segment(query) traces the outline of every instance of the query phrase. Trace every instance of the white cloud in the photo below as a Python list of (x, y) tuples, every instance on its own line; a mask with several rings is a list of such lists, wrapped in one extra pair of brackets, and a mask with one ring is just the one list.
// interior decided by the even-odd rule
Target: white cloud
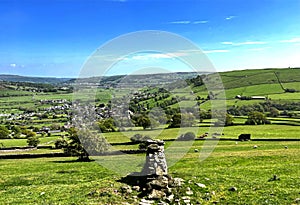
[(231, 42), (221, 42), (221, 44), (228, 45), (238, 46), (243, 45), (260, 45), (267, 44), (267, 42), (257, 41), (247, 41), (245, 42), (241, 42), (237, 43)]
[(250, 41), (246, 42), (242, 42), (237, 45), (259, 45), (266, 44), (266, 42), (256, 41)]
[(18, 66), (14, 63), (11, 63), (13, 64), (10, 64), (10, 67), (16, 68), (14, 67)]
[(194, 21), (193, 24), (205, 24), (209, 22), (207, 21), (204, 20), (200, 21)]
[(124, 3), (122, 2), (127, 2), (127, 0), (107, 0), (110, 1), (115, 2), (119, 2)]
[(189, 55), (186, 53), (182, 52), (178, 52), (176, 53), (157, 53), (139, 54), (120, 58), (117, 60), (140, 60), (144, 61), (149, 60), (164, 59), (168, 59)]
[(174, 21), (169, 23), (173, 24), (189, 24), (192, 22), (190, 21)]
[(236, 16), (229, 16), (224, 19), (226, 20), (230, 20), (234, 18), (236, 18)]
[(233, 45), (235, 43), (231, 42), (221, 42), (221, 44), (228, 45)]
[(226, 53), (230, 51), (228, 50), (207, 50), (205, 51), (202, 52), (206, 54), (213, 53)]
[(279, 42), (286, 43), (299, 43), (300, 41), (300, 37), (296, 37), (291, 39), (286, 40), (282, 40)]
[(174, 21), (169, 23), (174, 24), (205, 24), (209, 22), (205, 20), (197, 21), (183, 20), (179, 21)]

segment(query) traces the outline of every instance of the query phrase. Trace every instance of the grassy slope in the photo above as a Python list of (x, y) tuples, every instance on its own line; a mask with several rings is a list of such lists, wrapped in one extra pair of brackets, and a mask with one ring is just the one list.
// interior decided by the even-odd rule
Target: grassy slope
[[(190, 89), (180, 89), (184, 92), (174, 92), (177, 90), (172, 91), (173, 95), (181, 97), (184, 96), (194, 101), (195, 97), (198, 96), (202, 98), (206, 98), (209, 90), (216, 94), (221, 91), (217, 87), (224, 87), (228, 106), (235, 105), (252, 104), (257, 103), (262, 101), (260, 100), (243, 101), (239, 101), (234, 100), (236, 95), (251, 96), (264, 96), (276, 101), (283, 100), (286, 102), (289, 101), (294, 102), (300, 99), (300, 69), (259, 69), (257, 70), (247, 70), (223, 72), (218, 74), (209, 75), (208, 79), (212, 83), (204, 85), (193, 87), (192, 88), (194, 95), (190, 95)], [(201, 108), (206, 109), (210, 109), (210, 102), (205, 102), (207, 103), (201, 104)], [(285, 93), (284, 89), (294, 89), (299, 92), (293, 93)], [(220, 81), (218, 76), (221, 76), (222, 82)], [(149, 101), (151, 105), (152, 103), (151, 99), (147, 101)], [(159, 102), (163, 102), (165, 99), (158, 101)], [(192, 104), (195, 102), (191, 102)]]
[[(293, 204), (300, 192), (299, 183), (299, 167), (300, 161), (299, 157), (300, 151), (298, 142), (245, 142), (236, 144), (232, 142), (220, 142), (211, 155), (204, 161), (199, 161), (199, 153), (194, 152), (194, 148), (201, 149), (203, 142), (195, 142), (188, 153), (176, 164), (169, 168), (169, 173), (174, 177), (180, 177), (186, 180), (183, 191), (189, 186), (192, 190), (191, 201), (194, 205), (198, 200), (202, 204), (212, 204), (216, 202), (222, 204)], [(121, 194), (118, 190), (123, 184), (117, 181), (121, 176), (99, 165), (95, 162), (86, 163), (82, 162), (73, 163), (74, 158), (42, 158), (38, 159), (8, 160), (0, 160), (0, 188), (0, 203), (12, 204), (120, 204), (126, 201), (132, 204), (139, 204), (132, 199), (136, 192), (126, 195)], [(275, 174), (281, 178), (277, 181), (268, 181)], [(204, 183), (207, 188), (200, 188), (195, 183)], [(236, 192), (227, 191), (232, 186), (237, 188)], [(254, 145), (259, 147), (253, 150)], [(288, 145), (288, 149), (283, 148)], [(182, 192), (181, 196), (186, 195)]]
[(300, 69), (264, 69), (260, 70), (249, 70), (237, 71), (225, 72), (220, 74), (222, 78), (224, 87), (226, 88), (226, 92), (228, 92), (232, 95), (226, 97), (229, 98), (235, 94), (250, 95), (264, 95), (280, 93), (284, 93), (284, 91), (281, 87), (280, 83), (282, 83), (283, 88), (293, 88), (298, 90), (300, 83)]
[[(193, 205), (197, 200), (203, 204), (212, 204), (216, 202), (223, 204), (295, 204), (295, 199), (300, 197), (299, 178), (300, 151), (298, 142), (245, 142), (236, 144), (235, 142), (220, 142), (212, 154), (203, 162), (199, 162), (199, 153), (194, 153), (194, 148), (201, 149), (203, 142), (196, 141), (186, 156), (168, 170), (173, 177), (183, 177), (186, 181), (184, 188), (189, 187), (195, 192), (191, 197)], [(134, 204), (133, 196), (137, 193), (125, 196), (116, 191), (123, 185), (116, 181), (120, 176), (100, 166), (95, 162), (87, 163), (73, 162), (74, 158), (43, 158), (39, 159), (7, 160), (0, 160), (0, 204), (116, 204), (120, 204), (125, 201)], [(224, 82), (230, 103), (241, 105), (245, 103), (251, 103), (259, 101), (237, 101), (231, 98), (238, 94), (249, 95), (269, 95), (272, 99), (299, 100), (299, 93), (284, 93), (275, 76), (274, 71), (279, 73), (277, 75), (285, 88), (299, 89), (300, 69), (286, 70), (268, 70), (234, 71), (221, 74)], [(233, 126), (224, 128), (224, 137), (235, 138), (242, 133), (251, 133), (253, 138), (299, 138), (299, 126), (286, 126), (273, 124), (261, 126)], [(144, 134), (163, 139), (172, 138), (178, 135), (178, 129), (139, 131)], [(110, 142), (125, 142), (138, 131), (128, 131), (124, 137), (121, 133), (109, 133), (105, 135)], [(22, 100), (28, 100), (28, 104), (33, 104), (32, 96), (0, 98), (2, 103), (11, 103), (8, 107), (16, 103), (22, 103)], [(268, 181), (275, 174), (281, 177), (280, 181)], [(200, 127), (198, 135), (208, 131), (209, 127)], [(21, 145), (26, 144), (25, 140), (10, 141), (12, 143)], [(193, 183), (204, 183), (208, 188), (199, 188)], [(227, 191), (232, 185), (238, 188), (237, 192)], [(63, 96), (37, 96), (52, 99), (60, 98)], [(103, 98), (108, 100), (109, 96), (105, 93), (99, 93), (99, 97), (104, 94)], [(43, 138), (45, 143), (53, 138)], [(194, 90), (205, 90), (202, 86)], [(117, 146), (120, 150), (128, 147)], [(253, 149), (253, 145), (258, 145), (258, 149)], [(283, 148), (288, 145), (288, 149)], [(191, 184), (187, 183), (190, 179)], [(267, 76), (268, 80), (264, 81)], [(246, 87), (236, 88), (240, 86)]]
[[(300, 100), (300, 69), (260, 69), (258, 70), (246, 70), (225, 72), (218, 74), (221, 76), (223, 85), (225, 91), (227, 106), (231, 106), (234, 105), (238, 106), (254, 104), (262, 101), (260, 100), (242, 101), (234, 99), (236, 95), (249, 96), (264, 96), (274, 101), (285, 102), (296, 102)], [(204, 84), (203, 86), (195, 87), (193, 88), (195, 95), (203, 97), (207, 97), (207, 90)], [(206, 110), (210, 108), (210, 101), (200, 105), (200, 107)], [(294, 89), (299, 92), (291, 93), (287, 93), (283, 90), (287, 88)], [(217, 93), (219, 91), (212, 91)]]

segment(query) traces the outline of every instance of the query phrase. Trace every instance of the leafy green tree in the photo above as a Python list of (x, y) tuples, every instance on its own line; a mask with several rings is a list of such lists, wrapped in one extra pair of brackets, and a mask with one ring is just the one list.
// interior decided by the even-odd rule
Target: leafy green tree
[(40, 142), (39, 138), (35, 136), (31, 136), (33, 137), (29, 137), (27, 140), (28, 147), (29, 146), (37, 147), (37, 146)]
[(60, 130), (60, 124), (56, 123), (54, 123), (50, 125), (50, 130)]
[(192, 132), (188, 132), (184, 134), (179, 137), (178, 140), (187, 141), (196, 139), (195, 138), (195, 134)]
[(248, 115), (248, 118), (246, 122), (244, 123), (247, 124), (252, 125), (256, 125), (265, 124), (267, 121), (266, 117), (263, 113), (256, 111), (252, 111), (254, 112), (250, 112)]
[(233, 123), (234, 119), (232, 115), (226, 114), (225, 122), (225, 126), (229, 126), (233, 125)]
[(173, 115), (170, 121), (169, 128), (187, 127), (189, 127), (193, 126), (194, 122), (195, 122), (195, 118), (193, 114), (189, 113), (185, 113), (179, 114), (181, 113), (177, 113)]
[(10, 133), (8, 129), (4, 126), (0, 126), (0, 139), (9, 139), (10, 137)]
[(139, 142), (137, 143), (142, 142), (144, 142), (148, 140), (151, 140), (152, 138), (146, 135), (147, 136), (144, 136), (140, 134), (135, 134), (134, 136), (129, 139), (133, 142)]
[(147, 140), (152, 140), (152, 138), (146, 135), (147, 136), (144, 136), (140, 134), (135, 134), (134, 136), (130, 138), (131, 141), (137, 143), (139, 143), (139, 149), (146, 149), (147, 147)]
[(169, 128), (179, 128), (181, 125), (181, 114), (177, 113), (173, 115), (170, 120)]
[(271, 107), (270, 110), (270, 117), (278, 117), (280, 113), (279, 110), (273, 107)]
[(79, 138), (78, 131), (74, 128), (70, 128), (68, 132), (69, 135), (66, 143), (64, 142), (62, 142), (66, 144), (67, 145), (63, 147), (65, 152), (66, 153), (70, 154), (73, 156), (78, 156), (78, 160), (83, 161), (89, 161), (89, 155), (88, 153), (81, 143)]
[(80, 130), (80, 131), (74, 128), (70, 128), (68, 132), (68, 136), (67, 139), (63, 138), (59, 139), (55, 142), (55, 146), (58, 148), (63, 148), (65, 153), (69, 154), (73, 156), (78, 156), (78, 160), (81, 161), (90, 161), (89, 156), (92, 155), (96, 155), (100, 153), (102, 153), (108, 150), (109, 149), (109, 145), (104, 138), (101, 138), (93, 135), (90, 131), (86, 129), (84, 130)]
[(68, 146), (68, 143), (66, 139), (62, 136), (62, 137), (57, 139), (55, 142), (55, 148), (58, 149), (63, 149)]
[(135, 118), (135, 125), (138, 126), (142, 126), (144, 130), (145, 129), (151, 127), (151, 122), (148, 116), (144, 114), (141, 114), (136, 117)]
[(28, 130), (28, 132), (26, 132), (26, 138), (29, 138), (37, 136), (36, 135), (36, 133), (32, 131)]
[(224, 118), (219, 117), (219, 118), (215, 123), (216, 126), (229, 126), (233, 125), (233, 121), (234, 119), (232, 115), (226, 113), (225, 118), (223, 117)]
[(193, 125), (195, 121), (195, 116), (191, 113), (183, 113), (181, 116), (181, 126), (185, 127), (189, 127), (193, 126)]
[(204, 121), (202, 120), (205, 119), (211, 119), (212, 115), (211, 117), (211, 111), (200, 110), (199, 114), (200, 116), (200, 122)]
[(106, 118), (108, 119), (103, 119), (99, 121), (98, 120), (98, 125), (102, 133), (111, 132), (115, 132), (116, 130), (115, 123), (113, 119), (114, 118)]
[(148, 115), (151, 122), (151, 128), (153, 128), (157, 127), (161, 124), (166, 124), (167, 120), (168, 120), (164, 110), (160, 107), (155, 107), (153, 108), (152, 108)]
[(21, 132), (21, 128), (20, 127), (15, 125), (16, 126), (14, 126), (11, 128), (13, 135), (14, 138), (20, 138)]

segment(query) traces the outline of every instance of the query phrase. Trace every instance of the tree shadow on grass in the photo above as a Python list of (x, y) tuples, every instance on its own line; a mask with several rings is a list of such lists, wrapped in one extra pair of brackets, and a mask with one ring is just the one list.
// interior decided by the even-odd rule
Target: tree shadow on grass
[(86, 160), (75, 159), (71, 160), (66, 160), (52, 161), (52, 163), (72, 163), (87, 162), (92, 162), (96, 161), (92, 159)]

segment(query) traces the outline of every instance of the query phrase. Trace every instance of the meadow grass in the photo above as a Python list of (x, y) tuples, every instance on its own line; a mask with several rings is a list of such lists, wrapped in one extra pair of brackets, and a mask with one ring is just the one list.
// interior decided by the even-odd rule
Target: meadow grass
[(32, 154), (30, 155), (39, 154), (44, 154), (59, 153), (63, 153), (63, 150), (61, 149), (44, 149), (28, 148), (30, 149), (14, 150), (10, 150), (0, 151), (0, 157), (4, 155), (6, 156), (9, 155), (17, 155), (19, 156), (27, 154)]
[[(185, 191), (188, 187), (194, 192), (191, 196), (191, 203), (212, 204), (216, 203), (221, 204), (297, 204), (296, 199), (300, 197), (300, 189), (299, 184), (300, 178), (299, 171), (300, 157), (299, 142), (237, 142), (220, 141), (210, 156), (201, 162), (199, 154), (193, 150), (203, 148), (203, 141), (195, 141), (187, 154), (174, 165), (168, 168), (172, 177), (182, 177), (185, 181), (183, 187), (177, 192), (176, 197), (185, 196)], [(76, 158), (38, 158), (40, 159), (0, 160), (0, 178), (1, 184), (0, 203), (5, 204), (121, 204), (125, 202), (132, 204), (138, 204), (138, 200), (133, 199), (137, 194), (136, 190), (130, 194), (120, 194), (120, 186), (126, 185), (118, 181), (122, 176), (94, 162), (75, 162)], [(205, 188), (198, 187), (196, 183), (205, 184)], [(237, 191), (228, 191), (232, 186), (236, 187)], [(281, 180), (272, 180), (275, 174)], [(252, 147), (257, 144), (256, 150)]]
[(272, 124), (270, 125), (266, 125), (248, 126), (242, 125), (225, 127), (223, 131), (224, 132), (224, 136), (223, 137), (233, 138), (237, 138), (240, 134), (247, 133), (251, 134), (251, 138), (256, 139), (286, 139), (290, 138), (299, 139), (300, 137), (299, 135), (300, 131), (300, 126), (294, 126), (282, 125)]
[[(189, 176), (192, 182), (199, 182), (206, 185), (208, 189), (198, 191), (198, 187), (191, 185), (195, 190), (196, 199), (203, 204), (211, 204), (215, 203), (224, 204), (296, 204), (295, 199), (299, 197), (300, 193), (300, 189), (299, 185), (300, 180), (299, 171), (299, 158), (295, 158), (299, 153), (299, 142), (249, 142), (240, 142), (237, 144), (233, 142), (220, 142), (214, 151), (207, 159), (202, 162), (197, 161), (197, 157), (198, 153), (191, 152), (170, 169), (171, 173), (178, 174), (183, 177)], [(237, 192), (230, 192), (228, 189), (233, 186), (237, 188)], [(277, 175), (281, 180), (272, 181), (273, 175)], [(199, 148), (200, 145), (196, 141), (195, 148)], [(258, 149), (253, 149), (254, 144), (258, 146)], [(288, 150), (283, 147), (288, 145)]]
[[(21, 146), (27, 146), (27, 139), (0, 139), (0, 143), (3, 144), (4, 147), (8, 147)], [(59, 137), (55, 136), (50, 136), (52, 137), (45, 137), (39, 138), (40, 142), (40, 145), (46, 145), (53, 144), (53, 142)]]
[(296, 91), (300, 91), (300, 82), (293, 82), (289, 83), (282, 83), (283, 86), (286, 90), (286, 88), (291, 89), (295, 89)]
[(282, 93), (280, 94), (273, 94), (269, 95), (269, 98), (273, 100), (288, 100), (286, 101), (295, 100), (300, 100), (300, 96), (299, 93)]

